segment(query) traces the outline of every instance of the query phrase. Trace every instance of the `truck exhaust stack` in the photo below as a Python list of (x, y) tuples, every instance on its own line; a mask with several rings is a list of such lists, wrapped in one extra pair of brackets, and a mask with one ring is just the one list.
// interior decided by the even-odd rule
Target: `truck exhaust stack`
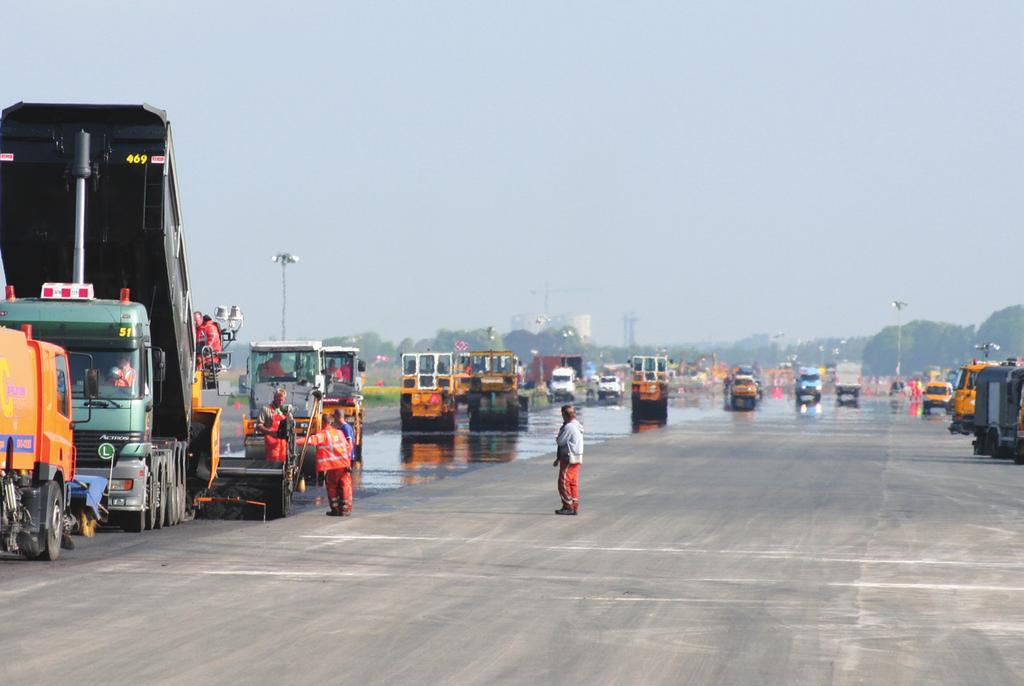
[(73, 283), (84, 283), (85, 255), (85, 243), (86, 179), (91, 176), (90, 153), (90, 133), (80, 129), (75, 136), (75, 151), (71, 174), (75, 179), (75, 240), (73, 258)]

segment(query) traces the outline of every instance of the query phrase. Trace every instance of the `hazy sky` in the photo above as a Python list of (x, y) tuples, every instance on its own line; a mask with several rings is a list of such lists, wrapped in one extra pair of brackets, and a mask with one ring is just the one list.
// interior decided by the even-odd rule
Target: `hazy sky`
[(894, 321), (892, 297), (911, 302), (907, 315), (976, 324), (995, 308), (1022, 302), (1018, 258), (1024, 248), (1021, 215), (1024, 181), (1024, 5), (1018, 2), (885, 1), (615, 2), (170, 2), (2, 2), (0, 100), (150, 103), (167, 110), (173, 123), (196, 304), (206, 310), (219, 303), (242, 304), (251, 338), (279, 334), (280, 270), (269, 258), (284, 249), (303, 258), (289, 272), (289, 337), (318, 337), (373, 329), (389, 337), (429, 335), (439, 327), (508, 326), (511, 314), (541, 309), (540, 287), (594, 289), (551, 295), (551, 311), (591, 312), (598, 340), (620, 344), (622, 313), (635, 310), (642, 343), (738, 338), (756, 331), (784, 331), (789, 338), (870, 333)]

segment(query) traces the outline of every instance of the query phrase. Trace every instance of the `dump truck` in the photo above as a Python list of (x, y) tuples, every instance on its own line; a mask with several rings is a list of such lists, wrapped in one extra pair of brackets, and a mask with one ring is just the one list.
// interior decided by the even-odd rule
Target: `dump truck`
[(666, 356), (636, 355), (629, 360), (632, 371), (632, 403), (631, 412), (633, 420), (649, 419), (662, 421), (667, 420), (668, 408), (668, 369), (669, 361)]
[(538, 385), (542, 383), (550, 386), (555, 371), (568, 367), (572, 368), (576, 379), (584, 379), (584, 365), (582, 355), (574, 354), (562, 355), (535, 355), (526, 370), (525, 380), (532, 385)]
[[(56, 560), (68, 534), (77, 524), (71, 507), (72, 485), (76, 483), (76, 464), (73, 440), (72, 397), (71, 373), (68, 355), (60, 347), (33, 339), (30, 326), (26, 325), (19, 331), (0, 327), (0, 440), (0, 551), (20, 554), (29, 559)], [(94, 369), (84, 376), (79, 393), (88, 398), (97, 396), (98, 376)], [(98, 485), (101, 492), (106, 482), (100, 478)]]
[(455, 380), (452, 353), (423, 352), (403, 354), (400, 405), (401, 428), (403, 432), (422, 431), (454, 431), (456, 424), (456, 405), (454, 389)]
[(859, 403), (862, 365), (855, 362), (844, 361), (837, 364), (835, 372), (835, 385), (836, 401), (839, 406), (847, 405), (856, 407)]
[(975, 379), (976, 399), (974, 417), (974, 454), (1013, 459), (1016, 464), (1024, 464), (1024, 447), (1021, 440), (1022, 420), (1022, 389), (1024, 385), (1024, 367), (1005, 365), (993, 365), (978, 371)]
[(974, 419), (976, 399), (975, 385), (977, 374), (984, 369), (991, 366), (997, 366), (997, 362), (980, 361), (975, 358), (971, 363), (961, 366), (954, 382), (954, 393), (951, 410), (952, 418), (948, 430), (953, 434), (972, 435), (974, 431)]
[(733, 410), (754, 410), (757, 406), (759, 398), (757, 385), (755, 380), (752, 376), (746, 375), (736, 375), (732, 377), (729, 386), (729, 407)]
[[(355, 437), (354, 456), (357, 465), (362, 463), (363, 425), (365, 414), (362, 391), (364, 381), (365, 361), (359, 358), (359, 348), (324, 345), (323, 349), (325, 382), (326, 386), (323, 399), (322, 424), (329, 422), (335, 409), (342, 409), (346, 422), (353, 427)], [(309, 479), (309, 473), (306, 469), (304, 460), (304, 474)], [(315, 459), (309, 463), (315, 468)]]
[[(0, 251), (8, 284), (19, 294), (39, 294), (39, 298), (21, 298), (12, 293), (0, 311), (0, 326), (15, 328), (30, 323), (37, 338), (60, 345), (69, 352), (73, 410), (80, 418), (73, 436), (79, 473), (107, 477), (110, 481), (103, 500), (111, 521), (132, 532), (180, 523), (218, 481), (220, 408), (203, 402), (204, 370), (197, 366), (195, 322), (170, 120), (164, 111), (148, 105), (69, 105), (17, 103), (0, 114)], [(93, 399), (83, 395), (87, 368), (99, 369), (99, 394)]]
[(515, 429), (519, 426), (520, 406), (518, 386), (518, 358), (510, 351), (476, 351), (470, 353), (470, 389), (467, 399), (471, 431), (490, 429)]

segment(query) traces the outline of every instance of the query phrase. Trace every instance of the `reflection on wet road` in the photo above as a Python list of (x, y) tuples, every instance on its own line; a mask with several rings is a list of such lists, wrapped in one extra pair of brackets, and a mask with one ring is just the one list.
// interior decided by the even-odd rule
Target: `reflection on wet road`
[[(362, 472), (355, 475), (357, 499), (404, 486), (453, 476), (484, 466), (554, 454), (554, 437), (562, 422), (557, 406), (532, 412), (518, 432), (469, 432), (466, 418), (462, 414), (455, 434), (402, 434), (395, 430), (368, 432), (364, 438), (364, 462)], [(856, 407), (839, 407), (828, 395), (818, 404), (798, 405), (790, 398), (767, 397), (754, 412), (724, 411), (719, 394), (691, 398), (670, 405), (667, 425), (691, 425), (695, 429), (728, 423), (736, 430), (822, 432), (876, 430), (880, 423), (926, 420), (938, 430), (944, 430), (948, 420), (943, 412), (922, 416), (918, 404), (908, 402), (891, 405), (886, 398), (866, 398)], [(579, 417), (585, 428), (587, 445), (592, 445), (634, 433), (658, 430), (662, 425), (656, 422), (632, 423), (629, 406), (579, 406)], [(322, 503), (322, 486), (296, 497), (296, 505)]]

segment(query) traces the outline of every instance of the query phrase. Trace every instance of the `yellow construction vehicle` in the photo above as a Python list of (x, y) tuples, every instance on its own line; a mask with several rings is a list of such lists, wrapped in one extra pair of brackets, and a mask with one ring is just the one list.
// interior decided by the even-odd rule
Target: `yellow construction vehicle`
[(402, 372), (400, 412), (402, 431), (454, 431), (456, 420), (455, 382), (452, 353), (421, 352), (402, 354)]
[(470, 352), (458, 352), (454, 354), (455, 361), (454, 378), (455, 399), (457, 404), (466, 404), (471, 385), (470, 376)]
[(668, 402), (668, 369), (669, 361), (666, 356), (637, 355), (631, 358), (632, 378), (632, 420), (646, 419), (666, 421)]
[(756, 408), (759, 398), (759, 391), (755, 380), (752, 376), (739, 374), (732, 377), (729, 387), (729, 405), (732, 410), (752, 410)]
[(346, 422), (353, 428), (355, 441), (354, 452), (356, 465), (361, 465), (362, 459), (364, 408), (362, 391), (364, 380), (363, 375), (366, 368), (364, 360), (359, 359), (359, 348), (324, 345), (322, 349), (324, 361), (324, 375), (326, 387), (322, 403), (322, 424), (329, 423), (336, 409), (342, 409)]
[(952, 420), (949, 426), (950, 433), (957, 434), (970, 435), (974, 433), (974, 420), (976, 397), (976, 377), (980, 371), (990, 366), (996, 366), (996, 362), (980, 361), (975, 358), (971, 363), (961, 366), (954, 384), (954, 393), (952, 401)]
[(490, 428), (500, 428), (513, 429), (518, 427), (520, 406), (518, 387), (519, 360), (512, 351), (477, 351), (470, 353), (470, 389), (467, 398), (470, 420), (470, 430), (475, 431)]
[(937, 408), (947, 412), (950, 410), (954, 393), (952, 384), (941, 380), (929, 382), (925, 387), (922, 398), (922, 410), (923, 414), (930, 414), (931, 410)]

